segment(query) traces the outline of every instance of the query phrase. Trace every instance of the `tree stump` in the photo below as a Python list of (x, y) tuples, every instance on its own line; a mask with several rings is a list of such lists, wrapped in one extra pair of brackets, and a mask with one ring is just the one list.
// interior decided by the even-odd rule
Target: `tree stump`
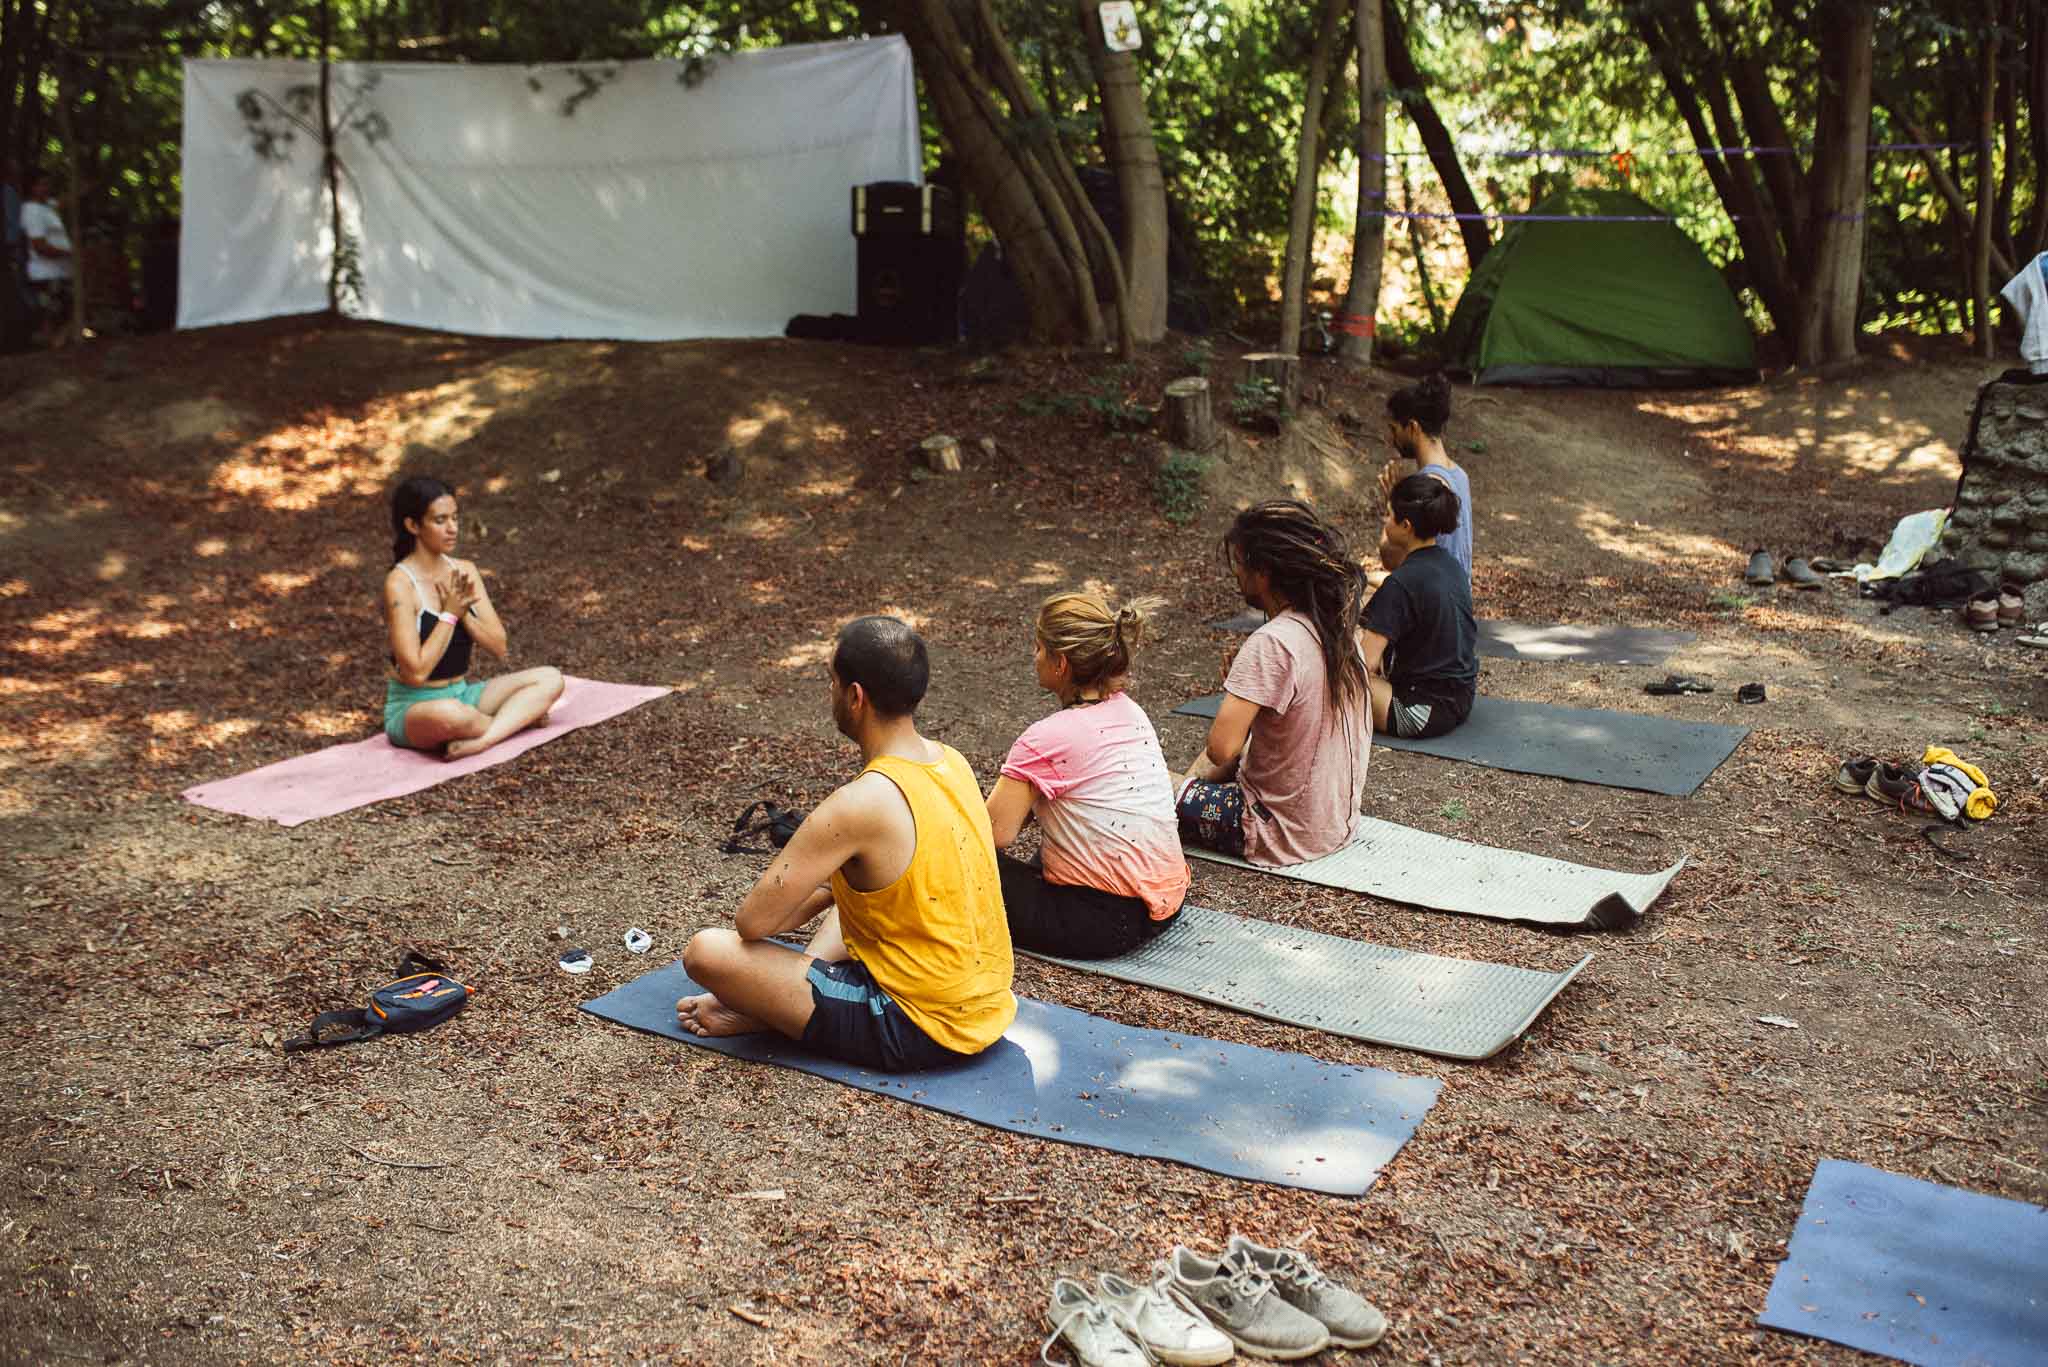
[(1243, 357), (1248, 381), (1265, 380), (1271, 383), (1277, 396), (1276, 403), (1279, 417), (1290, 417), (1296, 412), (1300, 401), (1300, 362), (1297, 354), (1277, 353), (1248, 353)]
[(920, 443), (921, 458), (925, 467), (934, 473), (959, 473), (963, 468), (958, 440), (947, 435), (934, 435)]
[(1165, 387), (1166, 436), (1170, 445), (1195, 452), (1207, 451), (1214, 443), (1217, 435), (1213, 417), (1210, 387), (1206, 379), (1199, 377), (1185, 377), (1169, 382)]

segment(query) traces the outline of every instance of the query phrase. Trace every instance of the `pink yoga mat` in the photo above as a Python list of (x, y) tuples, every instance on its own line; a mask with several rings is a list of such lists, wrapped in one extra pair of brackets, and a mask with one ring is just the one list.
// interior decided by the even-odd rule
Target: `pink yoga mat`
[(288, 827), (386, 799), (406, 795), (503, 762), (570, 731), (610, 719), (670, 691), (667, 687), (612, 684), (569, 676), (563, 694), (545, 721), (477, 755), (454, 761), (393, 745), (384, 734), (286, 760), (234, 777), (189, 788), (180, 795), (185, 801), (216, 810), (274, 821)]

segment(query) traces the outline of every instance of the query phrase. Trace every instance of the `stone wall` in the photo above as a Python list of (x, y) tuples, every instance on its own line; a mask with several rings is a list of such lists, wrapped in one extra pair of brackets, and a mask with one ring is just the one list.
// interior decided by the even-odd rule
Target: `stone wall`
[(2024, 593), (2030, 622), (2048, 620), (2048, 378), (2016, 370), (1983, 386), (1962, 455), (1963, 472), (1943, 541), (1944, 548), (1968, 568), (1979, 569)]

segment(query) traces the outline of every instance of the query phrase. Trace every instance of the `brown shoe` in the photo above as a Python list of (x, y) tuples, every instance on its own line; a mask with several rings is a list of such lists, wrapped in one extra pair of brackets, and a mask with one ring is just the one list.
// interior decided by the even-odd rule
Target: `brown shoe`
[(2010, 590), (2001, 590), (1997, 598), (1996, 613), (1998, 627), (2018, 629), (2024, 625), (2025, 607), (2023, 598), (2018, 594)]
[(1965, 607), (1965, 621), (1971, 630), (1979, 632), (1995, 632), (1999, 627), (1998, 601), (1995, 596), (1984, 596), (1970, 600)]

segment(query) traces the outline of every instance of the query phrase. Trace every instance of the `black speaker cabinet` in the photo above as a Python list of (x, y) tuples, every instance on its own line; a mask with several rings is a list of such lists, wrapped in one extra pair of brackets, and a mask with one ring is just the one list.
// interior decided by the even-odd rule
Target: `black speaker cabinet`
[[(903, 186), (913, 196), (885, 218), (879, 219), (876, 197), (867, 199), (867, 231), (857, 233), (857, 308), (861, 334), (866, 341), (902, 345), (946, 345), (958, 338), (958, 297), (965, 269), (965, 247), (956, 216), (949, 208), (927, 220), (947, 228), (943, 233), (919, 231), (927, 219), (922, 211), (927, 203), (936, 207), (940, 199), (925, 199), (934, 191), (949, 206), (952, 198), (942, 188)], [(856, 226), (861, 224), (860, 192), (878, 187), (856, 188)]]

